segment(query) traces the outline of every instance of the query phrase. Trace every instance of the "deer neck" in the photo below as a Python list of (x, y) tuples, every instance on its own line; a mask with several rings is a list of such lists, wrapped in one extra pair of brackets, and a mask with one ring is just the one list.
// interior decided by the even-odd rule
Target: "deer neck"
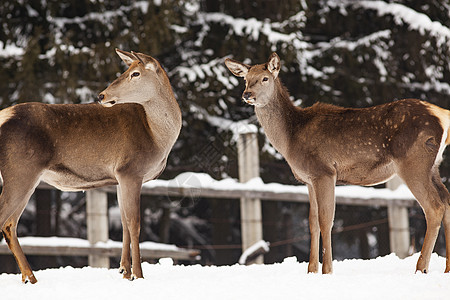
[(289, 97), (289, 94), (285, 88), (277, 78), (277, 87), (275, 90), (271, 100), (265, 106), (259, 107), (255, 106), (255, 112), (260, 123), (264, 130), (266, 135), (271, 143), (281, 154), (285, 156), (291, 139), (293, 122), (295, 120), (299, 110), (292, 102)]
[(182, 120), (181, 119), (181, 111), (175, 98), (171, 90), (169, 94), (164, 96), (158, 95), (150, 98), (146, 102), (142, 103), (147, 117), (147, 119), (152, 136), (160, 147), (167, 148), (166, 150), (170, 151), (178, 136), (181, 129)]

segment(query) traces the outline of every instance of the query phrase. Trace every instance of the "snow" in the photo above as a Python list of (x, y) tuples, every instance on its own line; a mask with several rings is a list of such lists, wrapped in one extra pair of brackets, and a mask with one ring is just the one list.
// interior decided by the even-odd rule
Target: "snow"
[(172, 71), (172, 73), (176, 72), (185, 80), (192, 83), (201, 82), (205, 81), (205, 78), (216, 77), (217, 81), (224, 85), (228, 89), (232, 89), (238, 85), (238, 80), (234, 77), (230, 77), (228, 69), (225, 68), (224, 63), (225, 58), (218, 58), (212, 60), (205, 64), (197, 64), (190, 67), (179, 66)]
[[(150, 181), (144, 184), (145, 188), (164, 187), (193, 188), (205, 188), (220, 190), (241, 190), (266, 191), (278, 193), (287, 193), (308, 194), (306, 185), (285, 185), (277, 183), (264, 183), (260, 177), (254, 178), (244, 183), (240, 183), (237, 179), (227, 178), (220, 180), (216, 180), (206, 173), (185, 172), (180, 174), (173, 179), (169, 180), (161, 180), (159, 179)], [(415, 199), (406, 185), (402, 184), (396, 190), (392, 190), (385, 188), (379, 188), (356, 186), (337, 186), (335, 190), (336, 197), (342, 197), (368, 199)]]
[(34, 285), (21, 283), (20, 275), (0, 274), (0, 287), (2, 299), (127, 299), (132, 295), (137, 298), (150, 299), (368, 299), (447, 299), (450, 292), (450, 274), (443, 274), (445, 258), (432, 254), (429, 274), (414, 274), (415, 264), (418, 258), (418, 254), (402, 259), (392, 255), (369, 260), (346, 260), (334, 263), (334, 275), (307, 274), (307, 262), (298, 263), (295, 257), (286, 258), (283, 262), (271, 265), (261, 265), (203, 266), (197, 265), (189, 266), (173, 265), (173, 260), (163, 259), (157, 264), (142, 263), (145, 279), (139, 279), (132, 282), (122, 279), (117, 269), (76, 268), (68, 267), (56, 269), (48, 269), (35, 272), (38, 282)]
[(95, 94), (96, 93), (87, 87), (86, 86), (79, 88), (75, 89), (75, 92), (77, 96), (81, 99), (81, 102), (86, 103), (93, 102), (94, 100), (93, 94), (94, 96)]
[(297, 49), (306, 47), (307, 43), (303, 42), (303, 37), (300, 31), (288, 34), (282, 33), (283, 27), (294, 24), (302, 29), (306, 21), (305, 12), (301, 11), (282, 23), (270, 23), (252, 18), (246, 19), (238, 18), (222, 13), (204, 13), (199, 15), (199, 19), (201, 23), (208, 23), (212, 22), (230, 25), (230, 32), (235, 34), (238, 36), (247, 36), (251, 40), (257, 41), (261, 38), (261, 34), (266, 37), (271, 44), (275, 45), (278, 43), (288, 43), (294, 45)]
[(422, 90), (427, 92), (431, 90), (433, 90), (440, 93), (445, 93), (449, 95), (450, 95), (450, 84), (449, 84), (445, 82), (434, 81), (432, 82), (419, 83), (417, 82), (409, 83), (407, 86), (408, 88)]
[[(77, 238), (59, 237), (33, 237), (21, 237), (19, 238), (21, 246), (30, 246), (53, 247), (68, 247), (83, 248), (87, 248), (92, 247), (88, 240), (81, 239)], [(176, 246), (168, 244), (164, 244), (148, 241), (140, 243), (140, 248), (150, 250), (157, 250), (176, 251), (181, 249)], [(97, 242), (94, 246), (105, 248), (122, 248), (122, 242), (109, 240), (106, 242)], [(4, 238), (0, 243), (1, 244), (6, 245)]]
[[(143, 14), (147, 14), (149, 2), (147, 1), (138, 1), (129, 6), (121, 6), (121, 8), (116, 10), (111, 10), (100, 12), (92, 12), (88, 13), (83, 16), (79, 17), (65, 18), (67, 17), (55, 17), (47, 16), (47, 21), (54, 24), (60, 28), (64, 28), (68, 24), (79, 24), (82, 28), (86, 26), (84, 23), (87, 21), (98, 21), (106, 24), (110, 23), (110, 20), (115, 17), (122, 16), (130, 11), (135, 8), (137, 8), (141, 10)], [(157, 5), (157, 3), (154, 4)]]
[(7, 44), (5, 45), (3, 41), (0, 41), (0, 57), (4, 57), (19, 56), (23, 55), (25, 51), (24, 50), (24, 49), (13, 44)]
[(239, 134), (256, 133), (258, 132), (258, 130), (257, 126), (253, 124), (249, 124), (245, 122), (237, 122), (233, 124), (236, 127), (233, 127), (233, 132), (236, 131), (238, 135)]
[(366, 8), (367, 9), (373, 9), (377, 11), (379, 16), (383, 16), (389, 14), (394, 16), (394, 21), (398, 24), (407, 24), (413, 30), (417, 30), (423, 35), (427, 30), (432, 35), (438, 37), (439, 42), (443, 43), (446, 39), (449, 44), (450, 36), (450, 29), (437, 21), (433, 21), (426, 15), (416, 11), (404, 5), (396, 3), (387, 3), (383, 1), (357, 1), (354, 5)]
[(240, 257), (238, 262), (242, 265), (246, 264), (248, 257), (250, 256), (260, 249), (263, 249), (266, 253), (270, 251), (270, 243), (263, 240), (260, 240), (245, 250)]
[(219, 128), (219, 131), (231, 131), (233, 135), (231, 139), (233, 142), (237, 141), (239, 134), (250, 133), (254, 133), (258, 132), (258, 128), (255, 124), (250, 124), (248, 120), (233, 121), (229, 119), (217, 116), (214, 116), (208, 113), (207, 110), (199, 106), (192, 104), (190, 107), (190, 112), (196, 114), (198, 117), (198, 119), (204, 119), (211, 125)]
[[(309, 62), (314, 57), (321, 56), (326, 51), (338, 48), (346, 49), (352, 52), (359, 47), (372, 47), (376, 55), (373, 59), (373, 62), (379, 71), (381, 78), (384, 78), (388, 73), (383, 62), (387, 60), (392, 54), (386, 49), (388, 48), (384, 40), (390, 40), (392, 32), (390, 29), (385, 29), (368, 35), (358, 39), (355, 41), (345, 40), (340, 37), (332, 39), (330, 42), (321, 42), (317, 44), (318, 49), (309, 52), (306, 56)], [(307, 66), (306, 69), (307, 74), (315, 78), (328, 78), (325, 71), (323, 72), (315, 69), (311, 66)]]

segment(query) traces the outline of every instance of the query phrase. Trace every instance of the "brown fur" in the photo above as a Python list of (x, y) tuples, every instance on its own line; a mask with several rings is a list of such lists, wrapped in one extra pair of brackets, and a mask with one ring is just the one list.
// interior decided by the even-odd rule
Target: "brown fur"
[[(0, 198), (0, 227), (22, 273), (22, 281), (35, 283), (36, 280), (19, 244), (16, 232), (17, 222), (40, 179), (62, 190), (75, 191), (118, 184), (118, 196), (123, 228), (123, 245), (120, 268), (125, 278), (131, 279), (143, 277), (140, 260), (139, 242), (140, 222), (140, 192), (142, 183), (155, 178), (164, 170), (168, 155), (179, 134), (181, 127), (181, 113), (172, 91), (167, 75), (156, 60), (144, 54), (117, 50), (118, 55), (129, 65), (129, 69), (99, 95), (103, 104), (53, 105), (37, 103), (20, 104), (6, 109), (0, 112), (0, 170), (3, 180), (3, 188)], [(130, 75), (139, 72), (139, 77)]]
[[(332, 273), (331, 227), (333, 223), (335, 206), (334, 193), (334, 185), (342, 184), (373, 185), (387, 181), (397, 173), (411, 190), (424, 210), (427, 221), (427, 231), (420, 258), (416, 267), (418, 271), (427, 272), (429, 262), (441, 221), (445, 221), (447, 257), (450, 257), (450, 194), (441, 181), (438, 170), (442, 153), (449, 140), (450, 112), (429, 103), (413, 99), (406, 99), (364, 109), (344, 108), (321, 103), (302, 109), (293, 105), (286, 89), (279, 79), (280, 59), (274, 52), (266, 64), (249, 66), (230, 59), (225, 62), (230, 71), (237, 76), (246, 78), (246, 88), (243, 94), (244, 101), (254, 105), (257, 117), (272, 145), (283, 155), (290, 166), (295, 177), (308, 186), (310, 201), (311, 254), (308, 272), (318, 272), (319, 231), (322, 235), (324, 257), (322, 273)], [(450, 260), (447, 259), (446, 272), (450, 272)]]

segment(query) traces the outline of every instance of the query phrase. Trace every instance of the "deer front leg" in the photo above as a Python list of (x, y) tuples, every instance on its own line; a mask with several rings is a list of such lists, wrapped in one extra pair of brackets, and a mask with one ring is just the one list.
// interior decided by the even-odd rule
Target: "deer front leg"
[(335, 176), (326, 176), (313, 180), (312, 187), (316, 196), (318, 211), (318, 221), (322, 238), (323, 248), (323, 257), (322, 274), (328, 274), (333, 272), (332, 263), (332, 249), (331, 232), (333, 224), (335, 209), (335, 199), (334, 190), (336, 179), (335, 181)]
[(17, 176), (18, 178), (22, 178), (22, 181), (16, 180), (11, 181), (10, 179), (15, 177), (10, 175), (10, 173), (5, 172), (1, 175), (4, 175), (3, 190), (0, 196), (0, 228), (9, 248), (13, 254), (21, 272), (22, 276), (22, 282), (26, 283), (29, 282), (33, 284), (37, 282), (35, 277), (17, 238), (17, 223), (26, 205), (38, 182), (37, 178), (22, 176)]
[(130, 238), (130, 234), (128, 228), (124, 210), (123, 205), (121, 193), (120, 186), (117, 186), (117, 194), (120, 211), (121, 215), (121, 219), (123, 230), (123, 237), (122, 235), (123, 243), (119, 271), (123, 276), (126, 280), (131, 278), (131, 268), (130, 245), (131, 241)]
[(2, 230), (3, 235), (9, 247), (15, 258), (20, 270), (22, 274), (22, 282), (27, 283), (29, 282), (33, 284), (37, 282), (37, 280), (34, 275), (28, 262), (18, 241), (16, 231), (16, 222), (12, 221), (6, 223)]
[(310, 207), (309, 216), (310, 237), (311, 241), (310, 250), (310, 257), (308, 267), (308, 273), (318, 273), (319, 261), (319, 241), (320, 235), (318, 209), (316, 196), (313, 189), (311, 185), (307, 185), (309, 194)]
[(122, 178), (119, 182), (120, 190), (120, 197), (122, 205), (121, 210), (125, 220), (122, 220), (124, 229), (124, 235), (123, 239), (124, 243), (122, 253), (121, 268), (123, 267), (124, 271), (129, 272), (129, 263), (130, 251), (129, 246), (131, 242), (131, 277), (124, 273), (124, 277), (132, 280), (136, 278), (143, 278), (141, 263), (139, 242), (140, 230), (140, 194), (142, 183), (141, 179)]
[(122, 220), (123, 228), (123, 244), (122, 248), (120, 264), (119, 271), (122, 275), (123, 273), (123, 278), (127, 279), (131, 279), (131, 266), (130, 245), (131, 241), (130, 238), (130, 234), (127, 225), (126, 221)]

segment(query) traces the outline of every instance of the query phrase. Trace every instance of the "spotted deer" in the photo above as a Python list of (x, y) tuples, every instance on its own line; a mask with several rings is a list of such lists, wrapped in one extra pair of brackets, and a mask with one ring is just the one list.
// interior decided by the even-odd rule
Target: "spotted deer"
[(5, 239), (17, 262), (22, 274), (22, 281), (34, 283), (37, 281), (18, 242), (16, 231), (18, 221), (31, 195), (39, 182), (43, 181), (61, 190), (68, 191), (79, 191), (111, 185), (118, 185), (117, 192), (123, 228), (123, 245), (120, 264), (120, 271), (126, 279), (143, 278), (141, 266), (139, 245), (140, 223), (140, 195), (142, 183), (157, 178), (164, 169), (169, 153), (179, 134), (182, 122), (181, 113), (166, 73), (158, 61), (150, 56), (141, 53), (127, 52), (116, 49), (117, 54), (128, 65), (128, 69), (102, 92), (98, 95), (99, 103), (83, 104), (51, 104), (33, 103), (19, 104), (0, 111), (0, 170), (3, 181), (3, 188), (0, 198), (0, 226)]
[(450, 272), (450, 194), (441, 181), (438, 168), (445, 148), (449, 143), (450, 111), (426, 102), (413, 99), (407, 99), (362, 109), (344, 108), (322, 103), (317, 103), (310, 107), (300, 108), (293, 105), (288, 92), (279, 79), (280, 59), (274, 52), (264, 64), (249, 65), (227, 58), (225, 64), (236, 77), (244, 77), (246, 84), (242, 97), (245, 102), (254, 106), (256, 115), (270, 142), (286, 159), (296, 179), (308, 186), (310, 205), (309, 222), (311, 238), (310, 257), (308, 272), (318, 273), (319, 264), (319, 235), (321, 234), (323, 245), (323, 258), (322, 273), (332, 273), (332, 254), (331, 233), (335, 210), (335, 184), (350, 184), (368, 186), (385, 182), (397, 174), (404, 181), (420, 204), (426, 217), (427, 229), (421, 253), (416, 266), (416, 271), (427, 273), (431, 254), (437, 237), (441, 222), (445, 223), (446, 253), (447, 258), (445, 272)]

